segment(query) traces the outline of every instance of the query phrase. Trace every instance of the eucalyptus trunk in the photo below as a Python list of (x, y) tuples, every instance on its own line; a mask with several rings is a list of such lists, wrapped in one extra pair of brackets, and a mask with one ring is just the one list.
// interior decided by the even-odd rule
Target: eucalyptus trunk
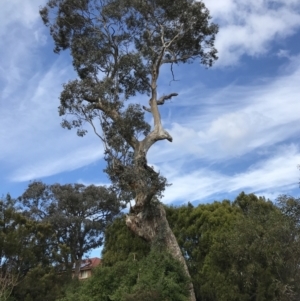
[[(165, 187), (165, 183), (160, 183), (159, 174), (152, 169), (147, 163), (146, 155), (151, 146), (157, 141), (166, 139), (172, 143), (172, 136), (162, 127), (160, 112), (159, 114), (158, 104), (163, 104), (165, 100), (177, 95), (176, 92), (158, 99), (157, 98), (156, 84), (159, 73), (160, 60), (158, 60), (157, 65), (153, 67), (151, 88), (152, 92), (152, 96), (149, 102), (150, 108), (143, 108), (152, 113), (154, 120), (154, 129), (141, 141), (136, 141), (134, 146), (135, 152), (135, 166), (137, 174), (144, 175), (148, 178), (146, 179), (141, 176), (132, 187), (136, 191), (135, 204), (126, 218), (126, 224), (132, 232), (148, 241), (153, 245), (159, 244), (165, 249), (177, 260), (181, 263), (188, 277), (191, 279), (186, 262), (179, 246), (177, 240), (170, 227), (167, 219), (165, 210), (162, 204), (156, 200), (156, 196), (159, 191), (161, 184)], [(195, 301), (196, 299), (192, 282), (190, 281), (189, 288), (189, 301)], [(151, 179), (149, 184), (147, 180)], [(161, 57), (164, 55), (162, 51)]]
[[(158, 203), (152, 208), (151, 215), (147, 214), (147, 206), (142, 207), (140, 206), (134, 206), (131, 211), (126, 217), (126, 224), (130, 230), (140, 237), (141, 237), (149, 242), (153, 245), (160, 245), (170, 253), (172, 257), (179, 261), (182, 265), (184, 269), (187, 276), (191, 279), (186, 262), (179, 246), (177, 240), (170, 227), (167, 219), (165, 210), (162, 204)], [(195, 301), (196, 299), (192, 282), (189, 282), (189, 301)], [(136, 212), (136, 207), (138, 209)]]

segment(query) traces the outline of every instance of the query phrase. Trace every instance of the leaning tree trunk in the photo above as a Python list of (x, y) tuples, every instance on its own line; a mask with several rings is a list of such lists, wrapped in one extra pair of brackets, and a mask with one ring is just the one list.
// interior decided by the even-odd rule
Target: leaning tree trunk
[[(113, 181), (121, 191), (131, 192), (135, 199), (135, 204), (127, 217), (126, 224), (134, 233), (152, 243), (159, 240), (163, 243), (169, 253), (176, 259), (182, 263), (187, 276), (191, 279), (187, 266), (176, 239), (172, 231), (169, 226), (163, 206), (158, 203), (154, 206), (156, 213), (148, 215), (147, 210), (155, 198), (160, 195), (165, 188), (166, 182), (154, 169), (147, 164), (147, 154), (149, 150), (157, 141), (164, 140), (172, 141), (172, 137), (162, 126), (158, 105), (163, 105), (165, 101), (179, 94), (173, 93), (157, 98), (157, 83), (159, 71), (166, 48), (171, 42), (164, 45), (152, 66), (151, 79), (151, 97), (149, 101), (149, 107), (142, 106), (144, 110), (152, 114), (154, 122), (154, 129), (141, 141), (137, 139), (136, 135), (128, 132), (126, 125), (127, 119), (122, 116), (115, 108), (107, 106), (100, 98), (94, 101), (87, 97), (85, 100), (92, 103), (95, 109), (100, 110), (118, 126), (118, 135), (123, 138), (126, 145), (130, 151), (130, 157), (126, 156), (126, 147), (124, 152), (116, 142), (111, 138), (115, 137), (110, 131), (102, 140), (106, 146), (106, 152), (109, 164), (107, 171)], [(189, 301), (196, 301), (192, 280), (190, 282), (189, 288), (190, 294)], [(103, 121), (102, 126), (103, 133), (107, 132), (106, 125)], [(131, 155), (134, 153), (133, 162)], [(142, 129), (138, 127), (137, 131)], [(115, 155), (112, 150), (116, 151)], [(144, 122), (140, 120), (141, 124)]]
[(126, 217), (126, 225), (131, 231), (140, 237), (151, 243), (152, 246), (159, 244), (175, 259), (182, 263), (185, 273), (190, 280), (189, 287), (189, 301), (196, 301), (193, 284), (189, 273), (187, 265), (177, 241), (177, 240), (170, 227), (167, 219), (165, 210), (162, 204), (157, 200), (157, 196), (160, 196), (166, 185), (166, 179), (160, 176), (152, 167), (148, 166), (146, 156), (147, 151), (155, 141), (165, 139), (172, 139), (168, 133), (159, 126), (142, 141), (136, 142), (133, 166), (123, 166), (120, 161), (115, 160), (116, 162), (112, 169), (114, 177), (118, 178), (118, 182), (121, 188), (132, 192), (135, 197), (135, 203)]
[[(131, 230), (137, 235), (152, 243), (158, 242), (162, 243), (168, 252), (183, 265), (184, 270), (187, 276), (191, 279), (186, 262), (183, 256), (179, 246), (177, 240), (170, 227), (167, 219), (165, 210), (162, 204), (158, 203), (151, 207), (151, 214), (146, 213), (146, 207), (141, 208), (138, 204), (132, 208), (131, 213), (127, 215), (126, 219), (126, 223), (130, 230)], [(189, 286), (189, 301), (195, 301), (196, 299), (192, 281), (190, 281)]]
[[(158, 201), (153, 207), (152, 203), (158, 193), (164, 190), (166, 182), (160, 178), (159, 173), (155, 172), (154, 169), (147, 165), (147, 153), (151, 146), (160, 140), (167, 140), (172, 142), (172, 137), (163, 127), (161, 121), (161, 117), (158, 109), (158, 105), (162, 105), (166, 100), (178, 95), (177, 93), (172, 93), (157, 99), (157, 82), (161, 60), (164, 54), (164, 48), (160, 54), (158, 60), (154, 65), (152, 71), (151, 93), (152, 95), (149, 101), (150, 108), (143, 107), (145, 110), (151, 112), (154, 120), (154, 129), (142, 141), (138, 141), (133, 138), (131, 144), (134, 150), (134, 163), (133, 182), (128, 183), (130, 187), (135, 193), (135, 204), (126, 219), (127, 226), (137, 235), (152, 243), (159, 241), (163, 244), (168, 252), (183, 265), (186, 275), (191, 279), (186, 262), (183, 256), (175, 236), (172, 231), (167, 220), (164, 207)], [(192, 281), (190, 281), (189, 288), (189, 301), (196, 301), (194, 289)], [(149, 206), (155, 211), (148, 214)]]

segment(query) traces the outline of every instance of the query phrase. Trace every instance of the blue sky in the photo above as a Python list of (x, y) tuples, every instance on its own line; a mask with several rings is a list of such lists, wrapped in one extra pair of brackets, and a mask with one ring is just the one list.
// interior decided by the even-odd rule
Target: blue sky
[[(175, 67), (175, 81), (170, 83), (171, 75), (168, 66), (162, 70), (158, 93), (176, 92), (180, 95), (167, 103), (161, 108), (164, 125), (173, 137), (173, 144), (166, 141), (157, 143), (149, 152), (149, 163), (167, 177), (172, 186), (168, 187), (162, 202), (180, 204), (188, 201), (198, 204), (226, 198), (233, 199), (242, 191), (266, 196), (273, 200), (280, 194), (299, 195), (299, 183), (300, 174), (297, 166), (300, 162), (300, 0), (206, 0), (214, 22), (219, 23), (220, 31), (216, 40), (216, 46), (219, 52), (219, 61), (208, 71), (197, 63)], [(0, 17), (0, 196), (9, 193), (15, 197), (21, 194), (31, 180), (41, 180), (47, 183), (60, 183), (109, 184), (106, 176), (102, 171), (104, 167), (102, 142), (90, 131), (84, 139), (77, 137), (76, 132), (62, 129), (58, 115), (59, 95), (63, 84), (75, 76), (68, 53), (53, 54), (53, 43), (38, 14), (39, 6), (45, 4), (44, 0), (11, 0), (2, 2)], [(144, 105), (147, 97), (139, 97), (134, 100)]]

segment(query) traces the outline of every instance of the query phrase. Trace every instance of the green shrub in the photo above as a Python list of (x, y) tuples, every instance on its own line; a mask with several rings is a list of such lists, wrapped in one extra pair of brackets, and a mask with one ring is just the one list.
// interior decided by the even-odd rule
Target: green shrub
[(169, 254), (161, 252), (151, 251), (148, 256), (139, 261), (135, 261), (133, 258), (126, 261), (121, 261), (110, 267), (100, 267), (96, 269), (92, 277), (71, 290), (68, 291), (65, 298), (59, 300), (61, 301), (71, 301), (75, 300), (82, 301), (129, 301), (133, 300), (154, 301), (186, 301), (188, 294), (188, 279), (180, 263), (172, 258)]

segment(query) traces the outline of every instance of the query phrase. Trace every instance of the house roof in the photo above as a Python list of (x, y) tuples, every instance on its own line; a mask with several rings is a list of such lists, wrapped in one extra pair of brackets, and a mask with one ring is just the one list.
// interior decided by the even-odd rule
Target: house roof
[(92, 258), (90, 258), (82, 260), (81, 263), (80, 269), (81, 271), (84, 270), (88, 270), (93, 268), (101, 264), (101, 259), (96, 257)]
[[(95, 258), (91, 258), (83, 259), (81, 262), (80, 271), (86, 270), (90, 270), (101, 264), (102, 260), (100, 258), (94, 257)], [(66, 271), (66, 267), (62, 265), (60, 265), (59, 272), (63, 272)], [(72, 270), (73, 272), (75, 269), (75, 263), (73, 263)]]

